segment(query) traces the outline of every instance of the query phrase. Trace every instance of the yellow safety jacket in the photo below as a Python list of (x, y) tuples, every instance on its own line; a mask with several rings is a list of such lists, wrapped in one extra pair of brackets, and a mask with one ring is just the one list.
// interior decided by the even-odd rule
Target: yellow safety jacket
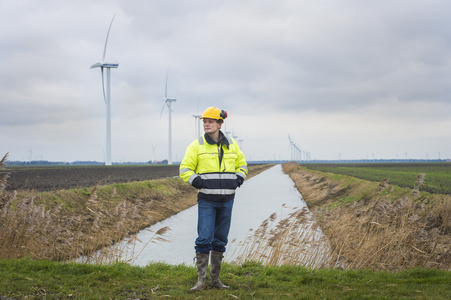
[(198, 199), (202, 199), (216, 201), (227, 201), (233, 199), (236, 189), (244, 180), (248, 172), (247, 165), (243, 154), (235, 140), (227, 137), (220, 131), (220, 140), (217, 144), (206, 134), (193, 141), (188, 147), (180, 167), (180, 177), (186, 182), (199, 189)]

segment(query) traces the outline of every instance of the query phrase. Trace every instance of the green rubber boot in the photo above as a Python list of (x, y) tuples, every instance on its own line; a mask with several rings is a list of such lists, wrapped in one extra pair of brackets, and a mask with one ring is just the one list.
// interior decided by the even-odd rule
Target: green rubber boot
[(211, 276), (209, 284), (211, 286), (222, 289), (227, 289), (231, 287), (226, 285), (225, 285), (220, 281), (219, 276), (221, 268), (222, 258), (223, 260), (223, 254), (222, 252), (218, 252), (212, 251), (211, 254), (211, 261), (210, 276)]
[(198, 280), (195, 286), (190, 289), (192, 291), (197, 291), (201, 290), (205, 287), (206, 283), (206, 279), (208, 263), (209, 259), (209, 254), (201, 254), (197, 253), (196, 255)]

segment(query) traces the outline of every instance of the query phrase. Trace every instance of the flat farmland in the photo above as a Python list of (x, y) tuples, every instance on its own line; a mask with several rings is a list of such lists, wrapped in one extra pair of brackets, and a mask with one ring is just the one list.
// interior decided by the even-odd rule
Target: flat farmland
[(380, 182), (385, 179), (389, 179), (389, 183), (404, 187), (413, 188), (418, 174), (425, 174), (425, 183), (420, 186), (420, 190), (432, 193), (451, 194), (451, 163), (443, 163), (335, 163), (313, 164), (303, 164), (302, 166), (309, 169), (350, 176), (366, 180)]
[(70, 189), (91, 187), (97, 184), (101, 185), (158, 179), (178, 176), (179, 172), (179, 165), (139, 165), (129, 166), (119, 165), (117, 166), (58, 166), (18, 167), (10, 166), (0, 170), (0, 179), (7, 173), (9, 174), (7, 182), (7, 190), (32, 190), (40, 192), (64, 189)]

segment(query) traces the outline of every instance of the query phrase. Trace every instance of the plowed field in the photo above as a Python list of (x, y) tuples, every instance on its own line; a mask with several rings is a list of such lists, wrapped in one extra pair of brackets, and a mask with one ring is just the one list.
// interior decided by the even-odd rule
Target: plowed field
[(7, 181), (7, 190), (25, 190), (46, 191), (77, 188), (91, 187), (98, 183), (101, 185), (116, 183), (122, 183), (172, 177), (178, 176), (179, 170), (179, 165), (165, 165), (161, 166), (59, 166), (57, 167), (53, 166), (49, 167), (21, 168), (10, 167), (7, 169), (0, 170), (0, 180), (5, 173), (9, 173), (9, 177)]

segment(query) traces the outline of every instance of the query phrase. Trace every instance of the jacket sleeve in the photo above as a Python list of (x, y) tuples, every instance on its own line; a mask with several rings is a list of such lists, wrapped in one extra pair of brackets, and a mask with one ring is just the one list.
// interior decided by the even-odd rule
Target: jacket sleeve
[(196, 172), (197, 167), (198, 163), (198, 141), (196, 140), (190, 144), (187, 148), (185, 155), (180, 165), (179, 175), (183, 180), (191, 185), (192, 185), (193, 181), (199, 176)]
[(245, 159), (244, 155), (238, 145), (235, 142), (236, 147), (236, 151), (237, 157), (235, 164), (235, 171), (236, 175), (242, 177), (243, 180), (243, 182), (246, 177), (248, 173), (247, 163)]

